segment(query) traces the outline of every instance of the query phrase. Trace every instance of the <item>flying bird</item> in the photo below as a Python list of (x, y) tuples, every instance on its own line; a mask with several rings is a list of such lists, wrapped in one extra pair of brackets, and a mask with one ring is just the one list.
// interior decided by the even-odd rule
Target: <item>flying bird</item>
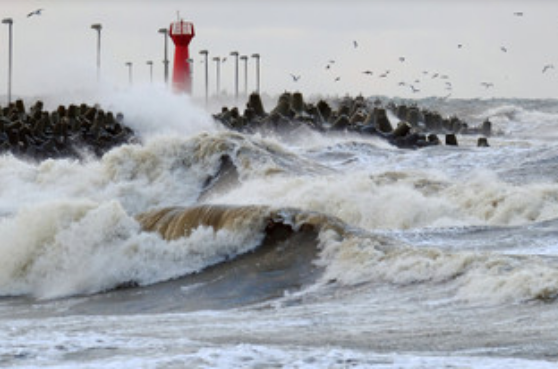
[(545, 65), (543, 68), (542, 73), (544, 73), (548, 70), (550, 69), (554, 69), (554, 65), (552, 64), (547, 64), (549, 65)]
[(29, 17), (36, 15), (41, 15), (41, 12), (45, 9), (40, 8), (40, 9), (35, 10), (31, 12), (26, 16)]
[(415, 88), (413, 85), (409, 85), (413, 93), (421, 92), (420, 91), (420, 89)]
[(341, 77), (336, 77), (334, 81), (336, 82), (340, 81)]
[(221, 63), (225, 63), (227, 59), (226, 57), (223, 57), (221, 61)]
[(366, 70), (362, 72), (363, 74), (372, 75), (373, 73), (373, 72), (369, 70)]
[(486, 82), (482, 82), (481, 85), (487, 89), (492, 87), (494, 86), (493, 83)]
[(458, 44), (457, 46), (460, 50), (463, 46), (462, 44)]
[(298, 82), (298, 80), (302, 77), (299, 75), (297, 76), (293, 74), (290, 74), (290, 75), (292, 78), (294, 82)]
[(402, 62), (406, 61), (405, 60), (405, 57), (399, 57), (399, 61)]
[(507, 48), (502, 46), (501, 48), (500, 48), (502, 52), (507, 53), (508, 49), (507, 51)]
[(516, 16), (520, 17), (524, 15), (524, 13), (522, 12), (514, 12), (513, 14)]
[(353, 42), (354, 49), (355, 48), (357, 48), (358, 47), (358, 43), (355, 39)]

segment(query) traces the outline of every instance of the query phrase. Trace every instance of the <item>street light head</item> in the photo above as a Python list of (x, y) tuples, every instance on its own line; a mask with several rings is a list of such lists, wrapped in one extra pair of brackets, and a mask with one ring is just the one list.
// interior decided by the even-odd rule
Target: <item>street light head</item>
[(9, 25), (13, 24), (13, 19), (11, 18), (6, 18), (2, 20), (2, 23), (5, 24), (9, 24)]
[(168, 29), (164, 28), (162, 28), (158, 30), (158, 32), (166, 35), (168, 33)]
[(251, 55), (253, 56), (251, 57), (256, 58), (260, 58), (260, 54), (256, 53), (255, 53)]
[(213, 57), (213, 59), (211, 60), (215, 61), (219, 61), (222, 59), (219, 57)]
[(132, 62), (126, 62), (125, 65), (128, 66), (132, 66)]
[(209, 52), (206, 50), (201, 50), (199, 53), (202, 55), (208, 55)]
[(242, 60), (246, 60), (249, 58), (245, 55), (241, 56), (240, 55), (240, 59)]
[(234, 51), (229, 54), (232, 56), (237, 56), (238, 58), (239, 53), (236, 51)]
[(95, 24), (91, 25), (91, 28), (96, 30), (99, 31), (102, 29), (102, 25), (100, 24)]
[(151, 65), (153, 65), (153, 61), (147, 61), (146, 64)]

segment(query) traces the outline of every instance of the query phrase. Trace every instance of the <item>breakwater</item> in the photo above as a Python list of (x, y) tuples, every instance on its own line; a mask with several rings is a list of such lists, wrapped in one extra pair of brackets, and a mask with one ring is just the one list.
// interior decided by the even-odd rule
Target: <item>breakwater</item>
[(112, 148), (124, 143), (137, 142), (138, 140), (133, 130), (125, 124), (123, 114), (106, 111), (97, 105), (82, 104), (65, 106), (61, 105), (54, 111), (46, 111), (42, 101), (37, 101), (27, 109), (23, 100), (18, 100), (0, 109), (0, 153), (8, 152), (21, 157), (39, 160), (51, 158), (81, 158), (88, 155), (93, 155), (99, 157)]
[(393, 102), (385, 104), (378, 100), (370, 101), (361, 96), (343, 98), (335, 102), (329, 102), (322, 99), (315, 103), (306, 102), (302, 93), (297, 92), (291, 93), (286, 92), (279, 96), (276, 106), (268, 112), (265, 110), (260, 96), (256, 93), (251, 94), (242, 113), (238, 107), (225, 107), (213, 117), (228, 128), (243, 132), (252, 132), (260, 130), (284, 131), (303, 126), (323, 132), (350, 132), (381, 137), (397, 147), (413, 149), (442, 144), (451, 145), (458, 145), (457, 134), (478, 135), (478, 146), (488, 146), (488, 138), (492, 133), (491, 121), (487, 120), (476, 126), (470, 125), (456, 116), (444, 117), (438, 112), (420, 108), (414, 105), (397, 104)]

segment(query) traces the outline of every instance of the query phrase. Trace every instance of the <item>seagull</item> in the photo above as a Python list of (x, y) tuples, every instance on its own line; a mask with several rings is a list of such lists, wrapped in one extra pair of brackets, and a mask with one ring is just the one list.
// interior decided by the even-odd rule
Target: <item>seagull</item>
[(294, 82), (298, 82), (298, 80), (302, 77), (299, 75), (297, 76), (293, 74), (290, 74), (293, 79)]
[(508, 49), (507, 51), (507, 48), (502, 46), (500, 49), (502, 50), (500, 51), (504, 51), (502, 52), (507, 53)]
[(549, 65), (545, 65), (543, 68), (542, 73), (544, 73), (549, 69), (554, 69), (554, 65), (552, 64), (547, 64)]
[(373, 72), (369, 70), (366, 70), (362, 72), (363, 74), (372, 75), (373, 73)]
[(399, 57), (399, 61), (402, 62), (406, 61), (405, 60), (405, 57)]
[(485, 87), (486, 89), (490, 88), (494, 86), (493, 83), (486, 82), (482, 82), (481, 85)]
[(524, 13), (522, 12), (514, 12), (513, 14), (516, 16), (520, 17), (524, 15)]
[(420, 89), (415, 88), (413, 85), (409, 85), (413, 93), (421, 92), (420, 91)]
[(397, 84), (400, 86), (406, 86), (406, 82), (402, 81)]
[(460, 50), (463, 46), (462, 44), (458, 44), (457, 46)]
[(36, 10), (32, 12), (31, 12), (26, 16), (29, 17), (36, 15), (41, 15), (41, 13), (44, 9), (41, 8)]
[(226, 57), (223, 57), (221, 61), (221, 63), (225, 63), (227, 59)]
[(334, 81), (336, 82), (340, 81), (341, 77), (336, 77)]
[(438, 73), (434, 73), (431, 78), (434, 79), (438, 77), (440, 75)]
[(354, 48), (357, 48), (358, 46), (358, 42), (354, 40), (353, 43)]

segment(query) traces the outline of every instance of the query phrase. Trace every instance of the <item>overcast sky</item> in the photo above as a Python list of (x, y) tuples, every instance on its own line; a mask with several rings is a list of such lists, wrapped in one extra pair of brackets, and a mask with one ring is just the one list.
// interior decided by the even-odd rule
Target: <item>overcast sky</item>
[[(355, 0), (331, 1), (317, 0), (249, 1), (221, 0), (0, 0), (0, 18), (14, 18), (14, 62), (13, 95), (71, 94), (96, 87), (96, 32), (89, 27), (94, 23), (102, 23), (102, 80), (105, 87), (124, 89), (128, 84), (128, 70), (124, 63), (132, 61), (134, 85), (149, 84), (148, 60), (154, 60), (154, 83), (163, 82), (163, 36), (157, 31), (176, 19), (178, 10), (183, 18), (194, 23), (196, 32), (190, 51), (195, 60), (194, 77), (194, 94), (202, 96), (204, 88), (204, 67), (199, 51), (206, 48), (211, 56), (227, 56), (233, 49), (248, 55), (261, 54), (261, 90), (274, 94), (287, 90), (299, 90), (307, 94), (355, 94), (411, 97), (444, 96), (450, 94), (454, 97), (504, 97), (553, 98), (558, 97), (558, 1), (427, 0)], [(2, 23), (0, 30), (0, 96), (7, 90), (8, 61), (8, 27)], [(221, 89), (229, 93), (234, 92), (234, 64), (229, 55), (221, 70)], [(255, 61), (251, 58), (248, 65), (249, 91), (255, 88)], [(209, 61), (210, 94), (215, 94), (215, 62)], [(244, 91), (244, 66), (240, 63), (240, 91)], [(28, 12), (44, 7), (43, 15), (27, 17)], [(542, 73), (543, 67), (553, 63), (557, 68)], [(297, 83), (292, 80), (291, 74), (301, 76)], [(169, 40), (171, 61), (174, 48)], [(485, 87), (481, 83), (491, 83), (494, 87)], [(327, 69), (330, 60), (336, 61)], [(413, 93), (410, 84), (419, 92)], [(368, 69), (373, 75), (364, 74)]]

